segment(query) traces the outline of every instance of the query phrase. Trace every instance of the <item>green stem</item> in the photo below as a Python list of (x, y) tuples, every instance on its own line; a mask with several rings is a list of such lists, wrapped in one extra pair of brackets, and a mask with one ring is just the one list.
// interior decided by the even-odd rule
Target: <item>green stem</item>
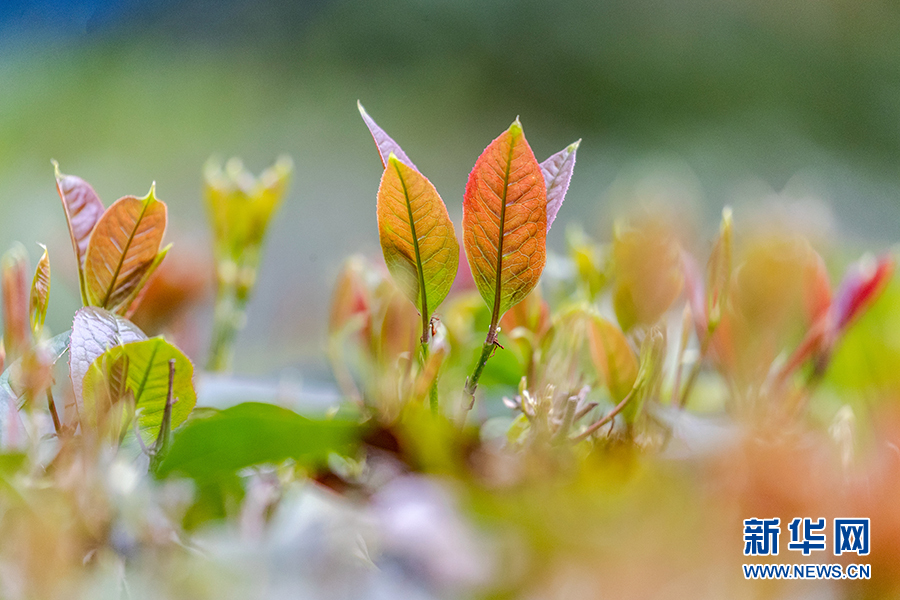
[(482, 350), (479, 360), (471, 376), (466, 381), (464, 391), (466, 397), (468, 401), (464, 398), (463, 413), (460, 422), (464, 424), (469, 411), (474, 407), (475, 399), (475, 393), (478, 382), (481, 376), (487, 361), (493, 354), (496, 344), (496, 337), (495, 328), (492, 327), (484, 344)]
[(217, 295), (215, 305), (213, 331), (207, 370), (211, 372), (226, 372), (231, 370), (234, 356), (234, 348), (237, 335), (244, 327), (246, 320), (246, 309), (255, 278), (256, 270), (256, 260), (245, 260), (241, 267), (236, 267), (233, 262), (219, 268)]

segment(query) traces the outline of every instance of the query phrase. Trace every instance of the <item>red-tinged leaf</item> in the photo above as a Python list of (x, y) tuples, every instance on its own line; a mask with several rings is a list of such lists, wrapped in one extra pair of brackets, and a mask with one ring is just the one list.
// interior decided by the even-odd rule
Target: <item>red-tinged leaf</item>
[(162, 238), (166, 227), (166, 205), (155, 197), (153, 186), (145, 198), (126, 196), (115, 202), (103, 215), (93, 231), (88, 246), (84, 269), (87, 299), (89, 304), (118, 312), (125, 312), (145, 279), (148, 270), (158, 263)]
[(417, 308), (426, 319), (444, 299), (449, 291), (457, 272), (459, 251), (456, 235), (445, 206), (434, 187), (425, 177), (392, 154), (383, 175), (377, 198), (377, 212), (380, 240), (386, 264), (398, 287)]
[(97, 194), (89, 184), (79, 177), (60, 173), (57, 161), (51, 161), (54, 167), (58, 193), (62, 202), (72, 243), (76, 258), (83, 301), (86, 301), (83, 270), (88, 243), (91, 233), (103, 214), (105, 209)]
[(394, 288), (393, 292), (382, 301), (386, 302), (378, 346), (383, 366), (387, 368), (387, 372), (392, 372), (400, 355), (404, 353), (413, 354), (416, 350), (418, 336), (419, 320), (415, 311)]
[(330, 336), (337, 336), (352, 324), (368, 329), (371, 318), (369, 293), (365, 281), (365, 260), (359, 256), (353, 256), (347, 260), (339, 275), (332, 297), (329, 317), (328, 332)]
[(145, 271), (141, 278), (129, 294), (121, 303), (119, 312), (124, 314), (126, 318), (131, 319), (144, 297), (151, 279), (173, 245), (168, 243), (157, 255)]
[(469, 177), (464, 197), (463, 212), (464, 245), (475, 283), (484, 300), (492, 310), (492, 321), (488, 339), (493, 341), (497, 323), (506, 311), (526, 297), (538, 282), (546, 260), (547, 203), (546, 189), (541, 170), (525, 138), (519, 119), (489, 145), (478, 159)]
[(804, 289), (803, 298), (807, 319), (810, 324), (815, 323), (828, 313), (832, 301), (830, 280), (824, 260), (815, 250), (811, 250), (811, 255), (804, 276)]
[(75, 313), (70, 342), (69, 370), (77, 406), (81, 408), (83, 397), (82, 389), (84, 377), (92, 363), (111, 347), (131, 342), (144, 340), (148, 337), (131, 322), (104, 309), (95, 307), (85, 307)]
[(414, 169), (418, 170), (414, 164), (405, 153), (399, 145), (382, 129), (377, 124), (367, 113), (358, 100), (358, 109), (375, 142), (381, 158), (384, 167), (387, 168), (389, 156), (392, 153), (402, 162)]
[(859, 316), (878, 298), (892, 276), (895, 266), (895, 260), (890, 255), (884, 255), (875, 260), (870, 257), (861, 259), (850, 268), (841, 283), (836, 293), (832, 308), (832, 315), (835, 331), (838, 332), (846, 328), (853, 320)]
[(605, 319), (597, 315), (593, 315), (589, 322), (588, 336), (590, 353), (594, 364), (598, 372), (602, 374), (612, 397), (617, 401), (623, 399), (633, 387), (638, 374), (638, 361), (621, 330)]
[(581, 139), (568, 146), (568, 147), (554, 154), (540, 164), (546, 187), (547, 207), (547, 230), (549, 230), (563, 203), (570, 183), (574, 168), (577, 148), (580, 146)]
[(46, 246), (40, 244), (43, 249), (43, 253), (36, 269), (32, 283), (29, 306), (29, 310), (32, 330), (36, 336), (42, 331), (48, 306), (50, 287), (50, 266), (48, 252)]
[(14, 360), (23, 354), (30, 344), (30, 335), (28, 312), (28, 289), (27, 285), (28, 257), (26, 250), (18, 242), (2, 256), (3, 335), (6, 351), (9, 357)]

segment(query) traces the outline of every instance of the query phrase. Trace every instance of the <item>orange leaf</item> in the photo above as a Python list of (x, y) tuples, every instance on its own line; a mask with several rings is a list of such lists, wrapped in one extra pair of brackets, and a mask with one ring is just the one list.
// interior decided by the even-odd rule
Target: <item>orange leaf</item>
[(588, 332), (589, 348), (594, 365), (603, 376), (613, 398), (618, 401), (624, 398), (633, 387), (638, 374), (638, 362), (623, 333), (614, 325), (605, 319), (597, 315), (592, 315)]
[(131, 302), (151, 270), (160, 263), (160, 246), (166, 226), (166, 205), (154, 196), (155, 187), (151, 187), (150, 193), (142, 199), (131, 196), (124, 197), (115, 202), (103, 215), (94, 230), (89, 241), (85, 263), (85, 279), (88, 304), (120, 312), (128, 309)]
[(424, 176), (391, 153), (379, 188), (377, 200), (377, 214), (380, 240), (387, 267), (398, 286), (426, 319), (444, 299), (457, 273), (459, 254), (457, 238), (445, 206), (433, 185)]
[(489, 145), (478, 159), (469, 177), (465, 192), (463, 210), (464, 246), (476, 285), (484, 300), (492, 310), (492, 321), (489, 340), (496, 335), (496, 325), (507, 310), (525, 298), (537, 283), (544, 266), (546, 255), (547, 208), (546, 189), (542, 173), (517, 119), (509, 128)]
[(680, 294), (683, 286), (682, 255), (680, 246), (670, 224), (656, 216), (636, 219), (633, 223), (617, 226), (613, 247), (615, 286), (613, 293), (614, 309), (622, 329), (627, 331), (636, 325), (651, 325), (658, 321)]

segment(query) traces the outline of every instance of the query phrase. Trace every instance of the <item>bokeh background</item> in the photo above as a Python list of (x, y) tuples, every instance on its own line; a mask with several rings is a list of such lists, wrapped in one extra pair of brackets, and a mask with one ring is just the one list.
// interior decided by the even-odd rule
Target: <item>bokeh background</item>
[[(308, 373), (327, 373), (322, 355), (328, 298), (339, 264), (351, 252), (379, 255), (374, 206), (381, 165), (354, 103), (359, 99), (440, 190), (456, 223), (467, 175), (480, 151), (519, 114), (539, 160), (582, 137), (575, 174), (559, 223), (576, 222), (600, 239), (609, 238), (611, 218), (642, 194), (669, 196), (711, 228), (724, 204), (733, 204), (738, 221), (760, 211), (784, 211), (849, 245), (878, 249), (900, 238), (900, 4), (889, 0), (444, 0), (272, 0), (253, 2), (234, 0), (6, 0), (0, 4), (0, 248), (21, 240), (36, 261), (39, 241), (49, 244), (54, 277), (48, 326), (56, 333), (65, 329), (78, 302), (74, 265), (49, 159), (92, 183), (106, 204), (125, 194), (144, 195), (153, 180), (170, 209), (170, 261), (206, 260), (209, 238), (201, 192), (201, 168), (209, 156), (241, 156), (256, 173), (284, 152), (294, 157), (296, 171), (290, 194), (271, 232), (257, 292), (236, 354), (239, 372), (263, 374), (298, 367)], [(550, 234), (551, 247), (564, 247), (564, 227)]]

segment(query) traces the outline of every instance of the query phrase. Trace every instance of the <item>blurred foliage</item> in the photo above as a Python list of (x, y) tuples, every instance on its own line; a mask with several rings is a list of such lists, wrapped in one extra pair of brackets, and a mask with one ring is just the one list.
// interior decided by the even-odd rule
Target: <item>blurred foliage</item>
[[(860, 255), (900, 236), (899, 7), (890, 2), (639, 0), (391, 2), (82, 1), (0, 5), (0, 212), (0, 240), (41, 238), (54, 270), (41, 258), (32, 277), (29, 247), (2, 242), (3, 342), (0, 353), (0, 598), (529, 598), (896, 598), (900, 592), (900, 409), (900, 299), (895, 250)], [(457, 223), (470, 160), (516, 112), (541, 125), (529, 140), (539, 157), (584, 136), (563, 218), (550, 235), (540, 285), (502, 316), (483, 303), (466, 260), (434, 319), (423, 319), (376, 259), (375, 193), (378, 165), (351, 105), (362, 96), (432, 178)], [(153, 245), (123, 290), (139, 324), (78, 299), (81, 241), (124, 261), (129, 252), (109, 226), (74, 234), (75, 260), (64, 261), (66, 230), (50, 181), (50, 157), (87, 176), (104, 196), (158, 179), (169, 207), (175, 247), (161, 264), (162, 219), (149, 225)], [(741, 574), (743, 518), (870, 517), (873, 553), (867, 558), (782, 552), (778, 562), (870, 562), (871, 581), (746, 582)], [(328, 411), (300, 410), (314, 388), (302, 385), (298, 404), (280, 380), (266, 404), (236, 376), (215, 387), (188, 359), (202, 355), (211, 315), (206, 290), (217, 280), (226, 351), (243, 374), (302, 364), (303, 375), (337, 384)], [(203, 162), (211, 152), (243, 155), (256, 166), (282, 150), (294, 156), (296, 189), (288, 194), (285, 160), (256, 180), (239, 163), (207, 171), (206, 190), (213, 232), (200, 233)], [(484, 367), (471, 415), (463, 387), (474, 368)], [(705, 221), (730, 199), (717, 233)], [(119, 290), (114, 270), (100, 297)], [(834, 202), (838, 226), (822, 200)]]

